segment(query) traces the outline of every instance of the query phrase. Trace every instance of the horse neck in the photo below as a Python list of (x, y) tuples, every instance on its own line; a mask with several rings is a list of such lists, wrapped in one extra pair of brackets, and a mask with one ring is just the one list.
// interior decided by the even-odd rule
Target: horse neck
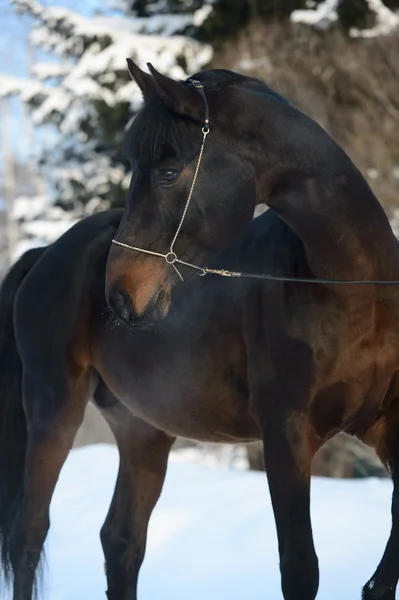
[(399, 272), (399, 255), (397, 243), (385, 213), (366, 181), (347, 156), (321, 127), (291, 107), (283, 106), (285, 111), (290, 111), (287, 118), (281, 110), (278, 130), (269, 120), (264, 129), (258, 128), (257, 148), (261, 143), (265, 152), (257, 154), (254, 165), (257, 176), (259, 202), (266, 202), (300, 238), (304, 246), (309, 266), (317, 277), (353, 279), (397, 279)]

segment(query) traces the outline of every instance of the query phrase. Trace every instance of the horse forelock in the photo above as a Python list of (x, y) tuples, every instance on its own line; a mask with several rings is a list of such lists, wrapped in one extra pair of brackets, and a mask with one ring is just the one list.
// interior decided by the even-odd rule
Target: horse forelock
[(160, 159), (166, 148), (170, 150), (178, 157), (181, 144), (180, 136), (176, 120), (173, 114), (166, 106), (162, 99), (155, 94), (146, 101), (134, 119), (127, 132), (124, 144), (124, 153), (127, 158), (132, 161), (136, 160), (140, 163), (144, 164), (154, 162)]

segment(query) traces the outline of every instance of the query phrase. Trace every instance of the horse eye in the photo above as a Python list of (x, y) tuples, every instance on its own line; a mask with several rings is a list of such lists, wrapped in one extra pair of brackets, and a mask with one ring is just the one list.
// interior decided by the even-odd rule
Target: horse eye
[(178, 179), (179, 173), (178, 171), (171, 169), (164, 169), (160, 171), (160, 176), (159, 183), (162, 185), (166, 185), (172, 183)]

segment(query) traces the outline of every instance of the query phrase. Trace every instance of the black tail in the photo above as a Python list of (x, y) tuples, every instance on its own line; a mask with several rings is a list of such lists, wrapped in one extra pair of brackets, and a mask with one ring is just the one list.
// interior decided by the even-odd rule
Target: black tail
[(0, 290), (0, 552), (1, 564), (5, 580), (8, 581), (10, 577), (9, 538), (14, 512), (23, 478), (27, 438), (26, 422), (22, 402), (22, 365), (16, 344), (13, 314), (15, 297), (24, 278), (43, 253), (46, 248), (37, 248), (27, 251), (10, 270), (3, 281)]

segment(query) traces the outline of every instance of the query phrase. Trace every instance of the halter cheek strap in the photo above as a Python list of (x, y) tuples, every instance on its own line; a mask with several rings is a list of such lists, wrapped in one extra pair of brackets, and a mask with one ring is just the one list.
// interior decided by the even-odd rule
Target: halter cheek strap
[(176, 265), (176, 263), (193, 268), (198, 270), (200, 275), (205, 275), (208, 271), (208, 269), (180, 260), (174, 251), (174, 247), (187, 213), (190, 204), (202, 159), (206, 138), (210, 131), (209, 122), (209, 107), (204, 88), (201, 82), (193, 79), (188, 79), (189, 83), (200, 93), (204, 101), (205, 109), (205, 114), (204, 123), (202, 129), (202, 142), (192, 182), (185, 206), (178, 227), (170, 245), (169, 251), (165, 254), (133, 246), (113, 239), (112, 242), (117, 245), (132, 250), (163, 258), (167, 263), (173, 267), (182, 281), (184, 281), (183, 277)]

